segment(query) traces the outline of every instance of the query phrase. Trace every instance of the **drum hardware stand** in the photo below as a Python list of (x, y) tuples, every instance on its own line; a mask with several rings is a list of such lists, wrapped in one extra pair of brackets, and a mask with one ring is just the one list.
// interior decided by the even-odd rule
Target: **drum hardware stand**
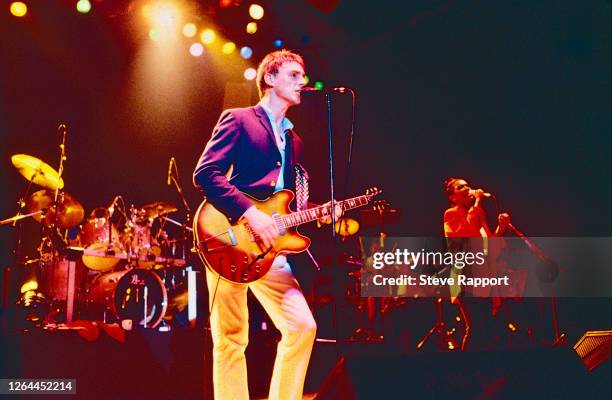
[[(435, 332), (438, 336), (439, 343), (441, 349), (448, 350), (455, 350), (458, 346), (453, 334), (455, 329), (449, 330), (446, 329), (446, 325), (443, 318), (442, 305), (444, 298), (438, 295), (435, 299), (435, 303), (437, 314), (437, 319), (434, 324), (416, 346), (417, 351), (418, 350), (422, 349), (426, 342)], [(456, 297), (451, 303), (456, 303), (465, 327), (464, 332), (460, 346), (460, 351), (465, 351), (470, 334), (470, 329), (471, 327), (469, 315), (462, 302), (460, 297)], [(436, 273), (435, 275), (440, 275), (449, 269), (451, 267), (446, 267)]]
[(107, 223), (108, 225), (108, 243), (106, 253), (107, 256), (114, 256), (115, 252), (112, 245), (112, 228), (111, 219), (114, 213), (115, 208), (114, 208), (117, 202), (121, 197), (122, 196), (118, 195), (116, 196), (115, 196), (111, 204), (107, 209), (108, 213)]
[[(446, 329), (446, 325), (443, 318), (442, 307), (443, 297), (436, 297), (435, 302), (437, 313), (437, 320), (431, 328), (419, 342), (416, 347), (417, 350), (420, 350), (431, 336), (435, 333), (438, 335), (438, 339), (440, 343), (440, 347), (446, 350), (455, 350), (458, 346), (457, 342), (453, 337), (454, 329), (450, 330), (450, 331)], [(461, 351), (465, 351), (470, 332), (470, 321), (467, 313), (459, 297), (457, 297), (454, 301), (458, 306), (461, 316), (464, 320), (465, 326), (464, 334), (461, 342), (460, 349)]]

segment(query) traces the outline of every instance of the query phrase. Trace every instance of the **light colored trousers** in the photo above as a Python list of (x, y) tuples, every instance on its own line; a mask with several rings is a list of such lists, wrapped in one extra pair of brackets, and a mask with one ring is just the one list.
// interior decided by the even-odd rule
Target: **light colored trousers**
[(232, 283), (219, 278), (206, 268), (206, 273), (209, 296), (209, 306), (213, 302), (210, 321), (213, 344), (213, 380), (215, 400), (249, 400), (245, 351), (248, 342), (248, 322), (247, 291), (249, 287), (282, 335), (277, 347), (277, 352), (270, 385), (269, 400), (285, 400), (302, 399), (303, 388), (308, 365), (316, 333), (316, 324), (297, 281), (289, 268), (273, 267), (264, 277), (247, 285)]

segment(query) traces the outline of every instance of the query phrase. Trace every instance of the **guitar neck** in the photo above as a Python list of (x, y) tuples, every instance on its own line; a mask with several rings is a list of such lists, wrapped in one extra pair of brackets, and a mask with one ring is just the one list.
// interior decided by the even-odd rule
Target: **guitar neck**
[[(285, 227), (293, 227), (326, 217), (331, 215), (331, 205), (327, 205), (325, 206), (320, 206), (296, 212), (279, 217)], [(371, 195), (362, 195), (341, 201), (335, 202), (336, 205), (341, 207), (342, 211), (346, 211), (366, 205), (370, 202)]]

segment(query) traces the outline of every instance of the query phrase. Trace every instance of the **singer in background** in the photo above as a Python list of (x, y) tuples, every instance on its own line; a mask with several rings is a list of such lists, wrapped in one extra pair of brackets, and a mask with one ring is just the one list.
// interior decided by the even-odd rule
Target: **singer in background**
[[(500, 241), (488, 241), (487, 238), (492, 237), (502, 236), (510, 224), (510, 216), (506, 213), (500, 213), (497, 217), (498, 225), (492, 233), (486, 221), (486, 213), (482, 206), (482, 201), (487, 197), (492, 196), (481, 189), (472, 189), (465, 179), (449, 177), (444, 182), (444, 187), (451, 205), (444, 213), (444, 235), (447, 239), (447, 247), (450, 252), (469, 251), (473, 252), (484, 251), (488, 255), (486, 264), (482, 266), (459, 269), (451, 267), (450, 276), (457, 280), (457, 275), (462, 274), (470, 276), (480, 275), (482, 276), (495, 275), (497, 271), (497, 259), (501, 250)], [(492, 296), (492, 312), (495, 316), (501, 304), (501, 299), (492, 292), (490, 287), (476, 289), (472, 289), (473, 294), (482, 297)], [(461, 286), (453, 285), (450, 288), (451, 299), (455, 300), (461, 292)], [(482, 240), (470, 240), (470, 238), (482, 238)]]
[(481, 189), (473, 190), (464, 179), (450, 177), (444, 180), (445, 191), (452, 206), (445, 211), (444, 216), (444, 231), (445, 237), (480, 237), (501, 236), (509, 226), (510, 218), (507, 213), (502, 213), (497, 216), (498, 225), (493, 233), (490, 230), (486, 220), (486, 214), (481, 205), (484, 198), (491, 196)]
[[(301, 164), (303, 142), (293, 130), (293, 125), (285, 116), (287, 108), (300, 104), (302, 90), (305, 84), (304, 62), (301, 56), (285, 49), (267, 54), (258, 67), (257, 82), (261, 102), (253, 107), (224, 110), (200, 158), (193, 175), (194, 183), (212, 204), (234, 223), (244, 217), (267, 248), (275, 242), (279, 234), (274, 220), (254, 206), (241, 192), (263, 200), (279, 189), (295, 189), (300, 209), (307, 203), (296, 182), (303, 178)], [(269, 394), (269, 399), (301, 399), (304, 382), (316, 332), (316, 324), (298, 283), (285, 256), (278, 256), (269, 272), (262, 278), (247, 285), (238, 285), (220, 279), (207, 269), (206, 274), (211, 310), (210, 320), (213, 343), (213, 379), (215, 400), (249, 400), (245, 352), (248, 341), (247, 289), (251, 289), (283, 336), (278, 345)]]

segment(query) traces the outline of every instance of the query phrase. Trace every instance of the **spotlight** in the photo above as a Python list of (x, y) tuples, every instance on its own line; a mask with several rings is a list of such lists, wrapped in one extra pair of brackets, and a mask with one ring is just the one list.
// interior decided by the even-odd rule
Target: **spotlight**
[(90, 1), (88, 0), (79, 0), (76, 5), (76, 8), (78, 12), (85, 14), (89, 12), (91, 10), (92, 6)]
[(274, 42), (274, 46), (277, 48), (278, 48), (282, 47), (283, 43), (284, 42), (280, 39), (276, 39)]
[(195, 36), (197, 32), (197, 28), (195, 24), (191, 23), (188, 23), (184, 25), (183, 29), (183, 33), (185, 37), (189, 37), (190, 38)]
[(225, 54), (230, 54), (234, 52), (236, 47), (235, 43), (231, 42), (226, 42), (222, 47), (222, 52)]
[(324, 88), (324, 83), (321, 81), (315, 81), (314, 86), (316, 89), (320, 89), (319, 90)]
[(23, 2), (12, 2), (10, 6), (10, 10), (11, 14), (17, 17), (22, 17), (26, 15), (27, 11), (27, 7), (25, 3)]
[(257, 23), (253, 21), (252, 21), (248, 23), (246, 27), (246, 32), (250, 34), (253, 34), (257, 32), (258, 26), (257, 28)]
[(257, 72), (254, 68), (247, 68), (244, 72), (244, 78), (247, 80), (252, 80), (256, 78)]
[(143, 8), (143, 14), (152, 22), (153, 26), (157, 28), (170, 29), (176, 26), (180, 18), (180, 13), (175, 4), (168, 2), (161, 2), (150, 5), (145, 5)]
[(248, 59), (252, 57), (253, 52), (251, 48), (247, 46), (241, 47), (240, 54), (243, 59)]
[(190, 54), (195, 57), (198, 57), (202, 55), (204, 51), (204, 49), (203, 44), (195, 42), (197, 43), (193, 43), (190, 47)]
[(257, 4), (251, 4), (249, 8), (249, 14), (252, 18), (256, 20), (260, 20), (264, 15), (264, 10), (262, 6)]
[(205, 44), (209, 44), (215, 41), (215, 32), (211, 29), (204, 29), (200, 35), (200, 40)]

